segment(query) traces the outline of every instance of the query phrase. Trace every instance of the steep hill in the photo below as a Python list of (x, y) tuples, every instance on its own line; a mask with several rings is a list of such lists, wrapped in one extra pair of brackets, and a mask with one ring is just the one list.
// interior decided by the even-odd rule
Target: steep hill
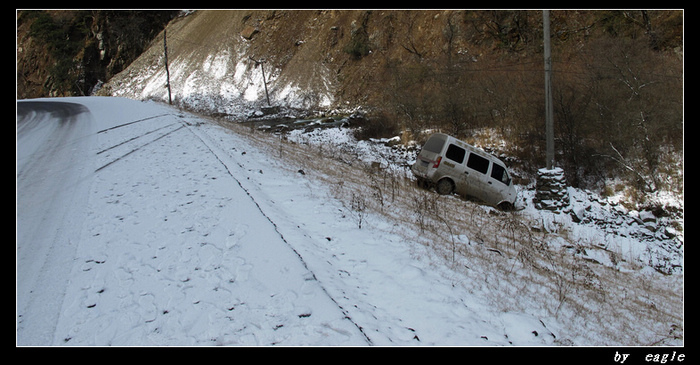
[[(397, 44), (388, 45), (397, 31), (385, 31), (393, 26), (393, 20), (401, 12), (341, 11), (199, 11), (174, 21), (167, 27), (167, 44), (173, 102), (198, 109), (234, 115), (238, 108), (246, 106), (254, 107), (266, 104), (263, 76), (264, 71), (271, 105), (311, 109), (368, 104), (374, 93), (373, 73), (387, 61), (387, 53), (396, 51)], [(113, 94), (167, 100), (166, 80), (162, 36), (129, 70), (111, 80), (108, 86)], [(201, 99), (210, 96), (212, 90), (218, 90), (219, 103), (202, 105)], [(412, 13), (426, 19), (428, 13)], [(383, 45), (381, 53), (373, 45)], [(435, 17), (442, 12), (432, 12)], [(370, 27), (375, 31), (368, 33)]]
[[(530, 67), (530, 63), (542, 64), (542, 11), (477, 11), (315, 10), (285, 11), (267, 10), (197, 11), (174, 20), (167, 26), (167, 41), (172, 93), (178, 103), (193, 104), (206, 85), (207, 90), (220, 90), (221, 104), (210, 108), (230, 108), (230, 101), (238, 98), (250, 102), (265, 102), (262, 74), (264, 68), (271, 104), (310, 107), (324, 107), (362, 104), (375, 106), (386, 104), (386, 88), (399, 77), (413, 77), (431, 68), (448, 73), (469, 63), (480, 63), (481, 67), (505, 66), (512, 71), (512, 63), (527, 64), (527, 71), (537, 70), (536, 79), (542, 79), (541, 67)], [(580, 50), (589, 39), (605, 36), (640, 38), (646, 33), (657, 48), (680, 47), (682, 27), (682, 13), (656, 13), (651, 17), (645, 12), (588, 12), (562, 11), (552, 13), (552, 24), (556, 55), (569, 55)], [(164, 99), (165, 71), (163, 55), (162, 33), (130, 69), (110, 81), (112, 92)], [(138, 74), (138, 84), (133, 78)]]

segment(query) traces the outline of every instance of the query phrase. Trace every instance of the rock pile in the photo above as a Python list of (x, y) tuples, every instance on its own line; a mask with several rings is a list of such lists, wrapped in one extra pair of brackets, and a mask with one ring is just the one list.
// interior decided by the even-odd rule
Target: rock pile
[(533, 200), (536, 208), (548, 210), (558, 213), (564, 208), (569, 205), (569, 198), (564, 171), (560, 168), (547, 169), (543, 168), (538, 170), (536, 189), (536, 194)]
[(646, 264), (658, 271), (667, 274), (683, 273), (684, 239), (683, 231), (675, 228), (682, 225), (682, 214), (671, 206), (649, 205), (638, 210), (629, 210), (614, 199), (608, 199), (591, 192), (581, 190), (569, 189), (570, 205), (560, 212), (570, 215), (573, 222), (583, 225), (595, 225), (598, 230), (606, 235), (606, 240), (601, 241), (599, 248), (607, 249), (607, 240), (622, 242), (626, 238), (635, 240), (644, 245)]

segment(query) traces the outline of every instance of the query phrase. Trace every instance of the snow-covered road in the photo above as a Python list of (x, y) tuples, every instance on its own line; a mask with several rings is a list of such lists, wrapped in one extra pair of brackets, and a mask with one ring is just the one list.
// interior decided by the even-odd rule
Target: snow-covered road
[(95, 124), (86, 108), (80, 104), (64, 102), (18, 102), (17, 143), (17, 306), (39, 315), (22, 318), (23, 326), (33, 328), (31, 338), (25, 338), (26, 331), (18, 331), (18, 343), (45, 344), (50, 343), (72, 263), (79, 242), (76, 236), (75, 225), (81, 224), (87, 203), (90, 168), (92, 159), (93, 131)]
[(77, 101), (86, 105), (50, 101), (18, 103), (17, 266), (18, 345), (98, 345), (333, 344), (356, 345), (368, 344), (363, 334), (332, 299), (226, 167), (191, 128), (187, 119), (150, 104), (118, 100), (119, 112), (109, 109), (115, 100), (89, 98)]

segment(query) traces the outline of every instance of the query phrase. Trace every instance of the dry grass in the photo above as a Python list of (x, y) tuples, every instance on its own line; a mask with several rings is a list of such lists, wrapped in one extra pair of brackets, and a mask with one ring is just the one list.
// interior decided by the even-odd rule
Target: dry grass
[[(683, 343), (683, 277), (651, 274), (644, 270), (625, 272), (584, 260), (575, 255), (582, 245), (568, 240), (564, 231), (556, 234), (533, 230), (534, 223), (521, 212), (504, 212), (453, 196), (443, 196), (418, 188), (409, 176), (410, 172), (374, 168), (326, 146), (305, 145), (288, 142), (282, 137), (259, 132), (237, 125), (225, 124), (228, 128), (245, 135), (248, 140), (280, 159), (292, 170), (303, 165), (306, 178), (327, 187), (332, 198), (338, 200), (356, 220), (360, 229), (366, 229), (365, 222), (379, 216), (394, 223), (394, 234), (403, 234), (406, 241), (429, 248), (431, 263), (449, 268), (453, 282), (485, 300), (501, 311), (520, 311), (565, 324), (560, 330), (560, 344), (593, 345), (678, 345)], [(619, 261), (623, 255), (611, 253)], [(563, 244), (552, 245), (553, 240)]]

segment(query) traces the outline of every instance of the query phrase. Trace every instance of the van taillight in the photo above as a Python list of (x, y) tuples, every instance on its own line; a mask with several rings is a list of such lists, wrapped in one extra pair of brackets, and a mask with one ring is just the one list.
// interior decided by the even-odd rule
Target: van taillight
[(440, 164), (442, 157), (443, 156), (438, 156), (437, 160), (435, 161), (434, 162), (433, 168), (438, 168)]

